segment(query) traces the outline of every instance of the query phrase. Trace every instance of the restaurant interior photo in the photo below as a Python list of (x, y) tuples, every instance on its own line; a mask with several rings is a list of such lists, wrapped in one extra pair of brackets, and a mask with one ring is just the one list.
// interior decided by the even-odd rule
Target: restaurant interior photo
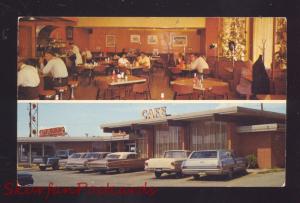
[(53, 17), (27, 16), (18, 18), (17, 71), (18, 100), (147, 100), (217, 100), (286, 100), (287, 70), (287, 19), (282, 17)]

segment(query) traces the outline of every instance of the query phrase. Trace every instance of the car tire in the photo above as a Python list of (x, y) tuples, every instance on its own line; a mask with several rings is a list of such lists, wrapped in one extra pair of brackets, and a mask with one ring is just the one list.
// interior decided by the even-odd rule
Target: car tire
[(227, 179), (230, 180), (233, 178), (233, 169), (230, 169), (227, 175)]
[(58, 170), (59, 168), (59, 166), (57, 165), (55, 165), (53, 166), (52, 167), (53, 170)]
[(44, 166), (39, 166), (39, 168), (41, 171), (45, 171), (46, 167)]
[(176, 172), (175, 178), (176, 176), (176, 178), (180, 178), (184, 175), (180, 172)]
[(79, 172), (82, 173), (85, 171), (84, 169), (80, 169)]
[(100, 174), (106, 174), (106, 171), (100, 170), (100, 172), (99, 170)]
[(200, 176), (197, 174), (192, 176), (194, 177), (192, 178), (196, 179), (199, 179)]
[(155, 172), (155, 176), (156, 178), (160, 178), (162, 174), (161, 172)]
[(126, 171), (125, 168), (121, 168), (119, 169), (118, 170), (119, 173), (124, 173)]

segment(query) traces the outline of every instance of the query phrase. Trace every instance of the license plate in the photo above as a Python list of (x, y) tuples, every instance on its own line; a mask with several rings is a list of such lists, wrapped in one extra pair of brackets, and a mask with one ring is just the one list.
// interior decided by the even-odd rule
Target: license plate
[(40, 164), (40, 166), (46, 166), (46, 164)]

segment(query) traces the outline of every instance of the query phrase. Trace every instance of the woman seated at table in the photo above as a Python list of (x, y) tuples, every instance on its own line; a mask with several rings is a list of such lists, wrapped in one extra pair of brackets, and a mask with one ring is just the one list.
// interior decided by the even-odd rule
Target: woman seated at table
[[(40, 62), (41, 72), (45, 75), (46, 75), (50, 74), (51, 78), (49, 81), (45, 80), (45, 89), (54, 89), (52, 88), (57, 87), (66, 86), (68, 83), (68, 73), (67, 68), (64, 62), (61, 58), (55, 56), (55, 55), (54, 51), (50, 48), (46, 50), (44, 55), (45, 56), (40, 58)], [(47, 63), (44, 67), (44, 59), (46, 59)]]
[(138, 57), (137, 61), (139, 66), (142, 66), (144, 68), (150, 69), (150, 59), (149, 57), (145, 55), (146, 54), (142, 52), (140, 56)]
[(18, 92), (18, 99), (23, 100), (27, 100), (38, 99), (39, 95), (38, 87), (40, 83), (40, 80), (36, 66), (36, 63), (34, 59), (27, 59), (23, 61), (24, 60), (19, 59), (17, 64), (18, 70), (17, 80)]
[(120, 57), (118, 61), (118, 65), (119, 69), (123, 72), (127, 72), (125, 73), (128, 74), (130, 73), (129, 70), (126, 69), (126, 67), (129, 67), (130, 63), (126, 57), (126, 55), (127, 54), (123, 53), (121, 59)]
[(118, 62), (118, 66), (121, 67), (125, 67), (130, 65), (130, 63), (126, 57), (126, 56), (125, 52), (124, 55), (123, 53), (121, 58), (119, 58)]
[(185, 64), (184, 55), (180, 53), (178, 55), (177, 62), (178, 62), (176, 66), (177, 67), (181, 69), (185, 69)]

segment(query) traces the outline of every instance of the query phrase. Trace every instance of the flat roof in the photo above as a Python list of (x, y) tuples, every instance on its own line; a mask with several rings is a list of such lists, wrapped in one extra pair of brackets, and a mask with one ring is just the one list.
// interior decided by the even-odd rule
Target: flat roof
[(114, 141), (129, 140), (129, 135), (124, 135), (126, 136), (105, 136), (87, 137), (72, 137), (68, 136), (60, 137), (17, 137), (17, 142), (20, 143), (38, 143), (57, 142), (87, 142), (106, 141)]
[(107, 128), (105, 129), (122, 128), (130, 127), (134, 125), (145, 125), (164, 124), (168, 123), (169, 120), (182, 121), (187, 121), (198, 120), (207, 118), (214, 117), (217, 115), (233, 116), (238, 117), (246, 117), (250, 116), (260, 118), (269, 118), (275, 120), (279, 122), (284, 122), (286, 118), (286, 114), (262, 110), (248, 108), (236, 106), (237, 107), (232, 107), (224, 108), (209, 110), (198, 112), (187, 113), (178, 115), (168, 116), (163, 118), (155, 119), (142, 119), (126, 121), (122, 122), (110, 123), (100, 125), (101, 129)]

